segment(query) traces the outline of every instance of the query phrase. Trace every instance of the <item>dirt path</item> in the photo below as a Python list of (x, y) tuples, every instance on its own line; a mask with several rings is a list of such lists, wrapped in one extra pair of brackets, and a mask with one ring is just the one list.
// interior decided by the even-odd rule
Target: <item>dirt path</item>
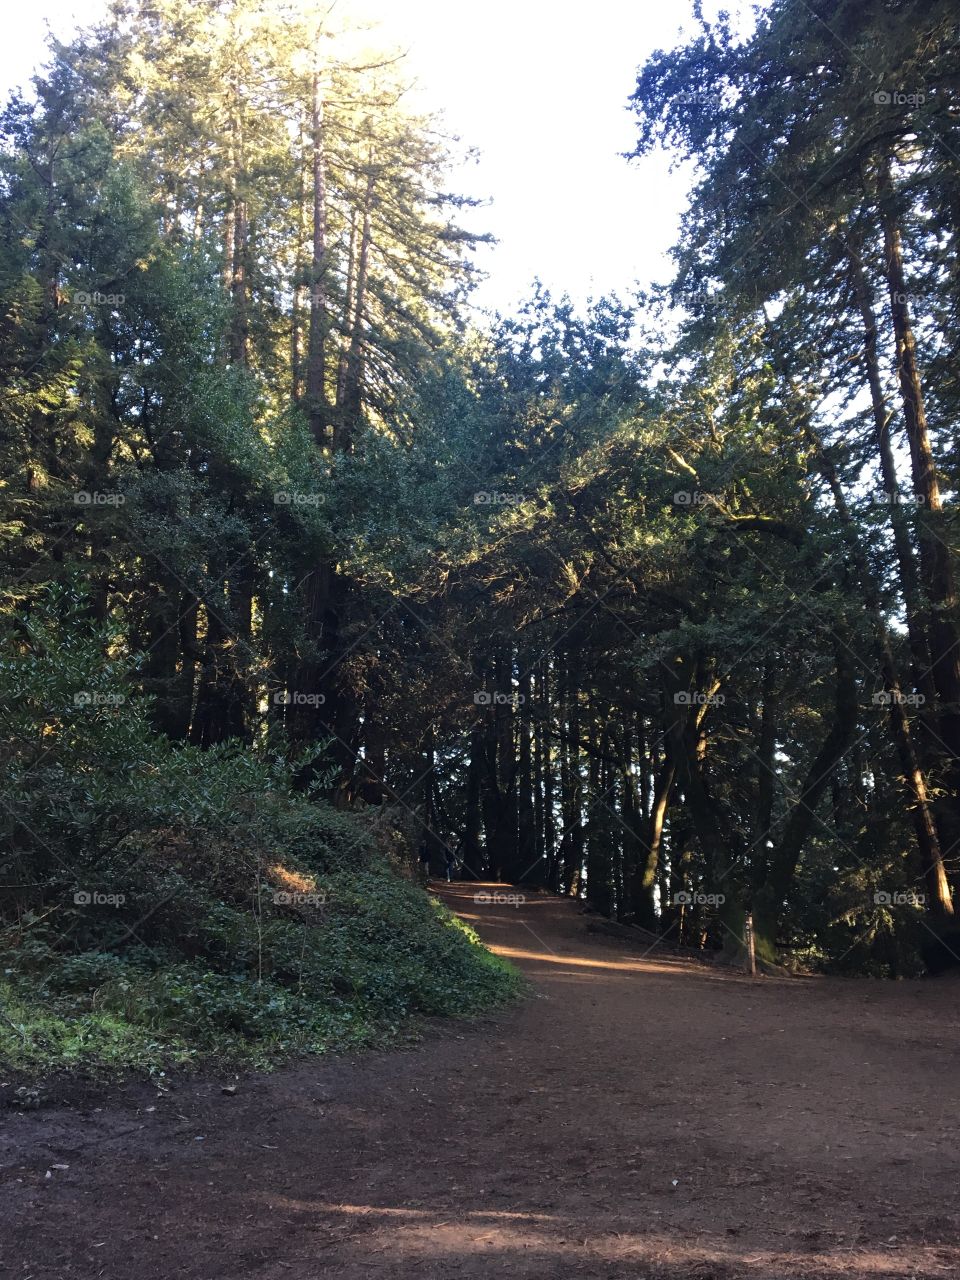
[(957, 1140), (960, 1039), (956, 983), (748, 979), (674, 958), (648, 957), (588, 932), (575, 904), (538, 897), (518, 907), (474, 904), (475, 886), (455, 885), (444, 894), (531, 977), (535, 994), (521, 1005), (481, 1024), (446, 1024), (416, 1049), (317, 1063), (245, 1080), (231, 1098), (214, 1081), (194, 1082), (161, 1099), (147, 1085), (128, 1089), (100, 1110), (56, 1109), (5, 1116), (0, 1152), (0, 1280), (76, 1277), (110, 1280), (284, 1280), (496, 1277), (709, 1280), (851, 1277), (875, 1280), (960, 1276), (960, 1151)]

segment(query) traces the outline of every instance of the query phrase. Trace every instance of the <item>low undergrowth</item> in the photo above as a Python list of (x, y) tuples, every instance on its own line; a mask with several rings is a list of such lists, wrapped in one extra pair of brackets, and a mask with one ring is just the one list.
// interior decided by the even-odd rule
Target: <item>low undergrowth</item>
[(0, 697), (13, 725), (3, 744), (5, 849), (0, 892), (0, 1067), (7, 1072), (146, 1070), (150, 1073), (207, 1061), (267, 1066), (299, 1053), (390, 1043), (415, 1016), (467, 1016), (510, 999), (520, 987), (515, 970), (486, 951), (471, 930), (425, 893), (414, 877), (415, 856), (400, 824), (377, 809), (345, 813), (293, 787), (302, 763), (269, 746), (232, 745), (206, 750), (174, 745), (151, 728), (148, 701), (137, 698), (124, 663), (102, 636), (75, 626), (52, 629), (33, 619), (27, 645), (7, 636), (0, 663)]

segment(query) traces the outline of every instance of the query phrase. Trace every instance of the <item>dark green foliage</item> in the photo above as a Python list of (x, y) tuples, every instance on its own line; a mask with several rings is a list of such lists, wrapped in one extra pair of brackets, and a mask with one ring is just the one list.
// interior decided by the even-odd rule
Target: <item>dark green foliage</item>
[(62, 1055), (90, 1067), (169, 1064), (203, 1054), (267, 1063), (291, 1052), (384, 1039), (414, 1014), (463, 1015), (507, 998), (517, 985), (509, 970), (480, 948), (473, 936), (399, 873), (411, 854), (394, 846), (387, 861), (378, 831), (368, 822), (295, 792), (290, 769), (278, 753), (229, 743), (206, 751), (168, 741), (153, 730), (127, 659), (106, 653), (118, 643), (77, 616), (85, 599), (58, 591), (47, 608), (35, 607), (21, 631), (7, 634), (0, 671), (0, 698), (10, 731), (4, 761), (10, 787), (5, 804), (5, 884), (0, 911), (7, 1020), (0, 1032), (4, 1057), (16, 1066), (53, 1065)]

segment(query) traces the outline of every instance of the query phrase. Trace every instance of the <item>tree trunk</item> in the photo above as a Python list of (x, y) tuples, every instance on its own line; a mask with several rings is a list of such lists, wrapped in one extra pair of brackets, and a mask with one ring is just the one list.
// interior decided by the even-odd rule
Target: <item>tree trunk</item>
[(361, 414), (363, 378), (363, 311), (365, 302), (371, 240), (371, 212), (373, 204), (374, 174), (371, 168), (365, 191), (353, 313), (350, 330), (350, 336), (343, 376), (342, 393), (338, 415), (339, 448), (349, 450)]
[(638, 923), (647, 928), (654, 929), (657, 923), (654, 894), (661, 851), (665, 819), (676, 774), (676, 766), (673, 759), (665, 757), (656, 777), (651, 811), (648, 818), (643, 846), (643, 854), (634, 888), (634, 911)]
[(248, 244), (248, 226), (246, 201), (238, 200), (233, 217), (234, 243), (230, 293), (232, 302), (228, 345), (230, 363), (238, 367), (246, 368), (248, 364), (249, 327), (247, 266)]
[[(515, 728), (515, 714), (510, 696), (495, 707), (496, 743), (496, 772), (498, 792), (498, 806), (495, 842), (501, 878), (513, 883), (523, 871), (519, 863), (518, 834), (518, 768)], [(503, 695), (509, 695), (512, 689), (513, 657), (511, 647), (504, 645), (497, 654), (495, 683), (496, 691)]]
[(883, 610), (880, 591), (859, 538), (834, 466), (809, 427), (808, 433), (815, 443), (818, 464), (831, 490), (874, 629), (888, 704), (891, 733), (910, 800), (909, 810), (927, 891), (927, 906), (933, 916), (939, 918), (953, 916), (952, 899), (924, 774), (916, 752)]
[(326, 443), (327, 418), (325, 360), (325, 350), (328, 326), (326, 280), (326, 238), (327, 234), (326, 167), (324, 128), (324, 105), (319, 72), (315, 71), (312, 80), (311, 127), (313, 195), (313, 235), (310, 277), (310, 316), (306, 384), (306, 402), (309, 426), (318, 447), (323, 448)]
[(890, 163), (887, 158), (879, 171), (879, 194), (884, 236), (885, 261), (896, 349), (897, 367), (916, 496), (920, 504), (917, 521), (922, 584), (930, 610), (929, 638), (933, 680), (940, 700), (939, 733), (952, 756), (951, 791), (955, 798), (960, 790), (960, 639), (956, 619), (956, 596), (953, 567), (948, 545), (935, 463), (930, 441), (916, 356), (916, 345), (911, 322)]
[(856, 688), (851, 671), (845, 641), (840, 637), (837, 647), (835, 667), (836, 675), (835, 711), (833, 722), (808, 770), (799, 796), (791, 808), (780, 841), (771, 853), (765, 879), (755, 898), (753, 914), (757, 959), (775, 963), (780, 925), (785, 912), (787, 896), (792, 886), (804, 843), (816, 819), (817, 808), (835, 769), (852, 741), (857, 720)]
[(470, 752), (467, 770), (464, 833), (462, 856), (465, 870), (478, 879), (482, 879), (486, 873), (480, 841), (482, 819), (481, 800), (481, 790), (483, 774), (483, 739), (482, 726), (474, 723), (470, 735)]
[(608, 916), (612, 914), (613, 898), (612, 852), (610, 845), (608, 825), (603, 819), (605, 802), (603, 798), (608, 788), (604, 775), (602, 757), (606, 749), (606, 720), (600, 714), (594, 702), (590, 709), (588, 725), (588, 817), (586, 837), (586, 897), (591, 906), (602, 914)]
[(563, 827), (560, 849), (562, 860), (561, 882), (565, 892), (578, 892), (583, 870), (584, 848), (584, 834), (582, 820), (582, 785), (580, 771), (580, 755), (581, 727), (577, 673), (568, 650), (564, 659), (564, 680), (563, 697), (566, 733), (561, 749), (561, 803)]
[(543, 881), (541, 861), (537, 853), (536, 840), (533, 762), (533, 739), (531, 722), (534, 682), (531, 674), (527, 672), (518, 682), (518, 693), (523, 700), (518, 706), (517, 719), (519, 738), (518, 783), (517, 799), (518, 807), (518, 881), (539, 886)]
[(850, 254), (852, 277), (864, 327), (864, 356), (880, 469), (885, 493), (889, 500), (888, 510), (904, 605), (913, 667), (913, 681), (916, 691), (927, 699), (927, 705), (932, 711), (935, 700), (927, 635), (929, 623), (923, 602), (908, 521), (902, 504), (890, 432), (892, 414), (887, 412), (883, 391), (878, 354), (878, 331), (869, 284), (862, 266), (855, 254)]
[(546, 886), (553, 892), (559, 892), (559, 860), (557, 854), (557, 840), (555, 810), (555, 780), (553, 746), (549, 730), (553, 714), (552, 700), (554, 696), (554, 683), (551, 678), (551, 668), (546, 659), (543, 668), (540, 698), (540, 714), (537, 721), (541, 747), (541, 770), (543, 794), (542, 810), (543, 814), (542, 848), (544, 860)]

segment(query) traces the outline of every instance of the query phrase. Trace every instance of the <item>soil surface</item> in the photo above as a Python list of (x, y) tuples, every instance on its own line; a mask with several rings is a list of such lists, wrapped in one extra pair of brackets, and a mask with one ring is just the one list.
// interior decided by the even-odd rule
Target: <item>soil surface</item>
[(286, 1280), (418, 1278), (748, 1280), (902, 1280), (960, 1276), (959, 987), (952, 979), (911, 983), (746, 977), (587, 931), (588, 920), (574, 903), (535, 895), (519, 906), (473, 901), (498, 887), (453, 884), (442, 895), (532, 979), (530, 997), (481, 1023), (442, 1022), (411, 1050), (314, 1061), (265, 1076), (245, 1076), (232, 1096), (220, 1080), (194, 1079), (165, 1094), (142, 1084), (21, 1113), (5, 1110), (0, 1148), (0, 1280), (101, 1277), (105, 1280)]

